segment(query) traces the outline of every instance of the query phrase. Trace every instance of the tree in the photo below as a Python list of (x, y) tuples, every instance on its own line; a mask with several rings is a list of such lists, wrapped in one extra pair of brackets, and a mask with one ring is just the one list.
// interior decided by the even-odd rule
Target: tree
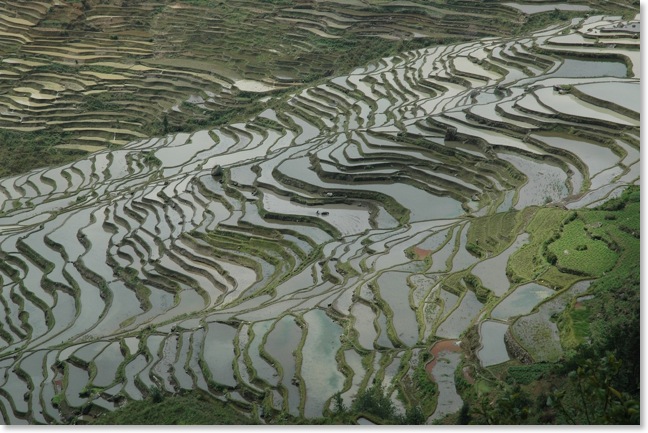
[(163, 401), (164, 397), (164, 396), (161, 390), (157, 387), (152, 387), (148, 390), (151, 392), (151, 397), (153, 402), (155, 403), (159, 403)]
[(360, 392), (354, 401), (352, 407), (355, 412), (365, 412), (381, 418), (385, 420), (393, 420), (395, 413), (395, 409), (393, 403), (387, 394), (385, 394), (383, 387), (375, 383), (374, 385)]
[(419, 406), (415, 406), (407, 409), (404, 417), (401, 417), (400, 423), (406, 425), (421, 425), (426, 423), (426, 419), (420, 407)]
[(598, 360), (586, 360), (583, 366), (579, 367), (568, 374), (571, 386), (563, 389), (554, 391), (550, 397), (548, 403), (556, 408), (570, 424), (596, 424), (621, 425), (640, 424), (639, 402), (631, 397), (628, 393), (619, 391), (615, 386), (615, 382), (622, 368), (622, 362), (611, 353)]
[(333, 411), (337, 414), (342, 414), (346, 413), (347, 409), (345, 405), (341, 396), (341, 392), (339, 391), (333, 396), (333, 400), (334, 406)]
[(462, 406), (459, 414), (458, 423), (460, 425), (467, 425), (471, 422), (472, 418), (470, 414), (470, 407), (469, 403), (465, 402), (464, 402)]
[(163, 118), (163, 133), (166, 134), (169, 132), (169, 123), (167, 115), (167, 113), (164, 113)]
[(474, 412), (483, 418), (483, 423), (493, 425), (516, 425), (523, 424), (528, 419), (531, 412), (531, 402), (527, 394), (521, 389), (519, 385), (512, 387), (507, 387), (503, 390), (499, 392), (494, 397), (485, 396), (479, 401), (480, 405)]

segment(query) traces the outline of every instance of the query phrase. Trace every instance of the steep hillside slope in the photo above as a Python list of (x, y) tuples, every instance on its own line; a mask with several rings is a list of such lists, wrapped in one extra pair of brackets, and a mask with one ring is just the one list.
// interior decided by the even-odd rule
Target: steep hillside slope
[[(41, 1), (0, 1), (0, 127), (4, 132), (0, 137), (0, 175), (17, 174), (35, 167), (77, 158), (79, 153), (124, 145), (130, 141), (177, 131), (194, 131), (202, 127), (218, 125), (256, 111), (259, 97), (349, 71), (367, 61), (407, 49), (486, 36), (510, 36), (520, 30), (530, 18), (517, 8), (497, 2), (456, 1), (433, 3), (426, 2), (248, 1), (183, 0), (133, 1), (123, 0)], [(593, 9), (609, 10), (608, 2), (589, 2)], [(628, 12), (633, 8), (616, 4), (611, 7)]]
[[(413, 414), (431, 423), (449, 419), (462, 408), (465, 380), (482, 397), (500, 386), (498, 369), (570, 360), (590, 336), (600, 349), (608, 346), (604, 322), (584, 331), (588, 311), (613, 319), (616, 309), (635, 314), (636, 285), (629, 285), (620, 304), (608, 303), (616, 291), (609, 277), (638, 266), (640, 154), (640, 40), (626, 30), (638, 21), (602, 14), (564, 20), (519, 36), (486, 37), (402, 51), (308, 85), (290, 87), (261, 101), (240, 118), (198, 131), (123, 137), (123, 142), (69, 163), (0, 178), (0, 413), (4, 424), (77, 422), (148, 396), (201, 390), (256, 422), (280, 422), (287, 417), (315, 420), (368, 395), (389, 401), (395, 415)], [(90, 37), (48, 48), (44, 58), (56, 51), (74, 60), (35, 66), (18, 53), (42, 50), (47, 37), (24, 41), (18, 32), (7, 32), (17, 54), (1, 60), (17, 77), (25, 97), (11, 90), (1, 95), (25, 112), (49, 108), (32, 106), (34, 95), (56, 96), (55, 80), (64, 79), (74, 90), (60, 91), (59, 98), (94, 97), (106, 119), (130, 127), (114, 113), (130, 114), (115, 101), (101, 100), (103, 85), (128, 91), (124, 78), (163, 63), (197, 80), (183, 87), (188, 95), (209, 81), (238, 102), (237, 86), (280, 83), (274, 72), (246, 76), (245, 68), (234, 71), (247, 81), (201, 69), (189, 59), (142, 57), (130, 71), (115, 65), (127, 58), (119, 50), (138, 52), (118, 35), (110, 49), (95, 50)], [(69, 32), (86, 31), (84, 4), (98, 24), (119, 13), (110, 2), (58, 2), (59, 6), (23, 1), (30, 13), (3, 16), (18, 29), (33, 19), (46, 30), (60, 13), (71, 19)], [(166, 4), (154, 15), (155, 3), (121, 2), (124, 23), (138, 20), (133, 7), (150, 8), (152, 22), (175, 10), (200, 10), (196, 1)], [(364, 407), (351, 422), (390, 421)], [(166, 93), (163, 72), (138, 78)], [(60, 136), (86, 130), (84, 126), (58, 125)], [(89, 69), (80, 56), (111, 56), (121, 60), (92, 60)], [(477, 14), (488, 2), (469, 2)], [(61, 72), (33, 72), (57, 64)], [(626, 323), (613, 322), (616, 336)], [(132, 103), (147, 92), (134, 90)]]

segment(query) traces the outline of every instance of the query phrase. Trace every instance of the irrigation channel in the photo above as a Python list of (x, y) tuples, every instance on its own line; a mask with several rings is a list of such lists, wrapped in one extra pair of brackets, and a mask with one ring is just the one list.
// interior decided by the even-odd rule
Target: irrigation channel
[[(321, 417), (339, 390), (347, 406), (358, 392), (379, 380), (401, 410), (420, 355), (441, 340), (454, 342), (430, 367), (430, 380), (440, 380), (437, 406), (426, 414), (431, 421), (459, 408), (452, 370), (462, 356), (454, 343), (468, 327), (478, 325), (482, 348), (476, 353), (484, 367), (509, 360), (505, 335), (522, 320), (549, 324), (551, 313), (585, 291), (586, 283), (572, 287), (545, 287), (539, 280), (516, 286), (505, 277), (508, 257), (528, 241), (529, 234), (519, 232), (502, 252), (481, 262), (466, 249), (473, 218), (537, 206), (588, 207), (619, 194), (625, 186), (639, 182), (639, 40), (613, 31), (620, 17), (590, 16), (518, 39), (491, 38), (406, 52), (292, 94), (252, 119), (216, 129), (136, 141), (116, 150), (103, 150), (70, 165), (43, 169), (0, 180), (0, 411), (3, 424), (57, 423), (95, 407), (112, 410), (130, 399), (143, 399), (154, 385), (171, 392), (195, 388), (206, 390), (249, 414), (262, 403), (298, 416)], [(487, 304), (456, 275), (473, 271), (497, 300), (497, 305)], [(546, 332), (547, 342), (531, 340), (535, 351), (544, 344), (556, 346), (556, 333)], [(610, 45), (589, 36), (604, 30)]]

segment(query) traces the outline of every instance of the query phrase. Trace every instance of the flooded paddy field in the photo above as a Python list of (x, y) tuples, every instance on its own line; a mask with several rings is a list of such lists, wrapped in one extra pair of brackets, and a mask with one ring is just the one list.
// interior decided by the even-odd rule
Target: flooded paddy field
[[(0, 179), (0, 301), (6, 313), (0, 318), (0, 367), (3, 372), (0, 412), (6, 423), (57, 423), (73, 412), (115, 406), (115, 401), (144, 399), (159, 385), (171, 394), (198, 387), (241, 409), (263, 404), (309, 419), (327, 414), (338, 391), (347, 405), (375, 380), (385, 382), (397, 409), (416, 396), (400, 382), (413, 376), (410, 356), (433, 349), (428, 378), (438, 384), (438, 402), (424, 415), (430, 423), (462, 408), (453, 377), (464, 356), (455, 341), (477, 326), (480, 345), (477, 357), (484, 368), (508, 361), (507, 345), (514, 340), (536, 360), (556, 360), (562, 352), (552, 316), (587, 288), (581, 284), (562, 292), (535, 280), (510, 281), (507, 260), (532, 238), (523, 225), (483, 256), (468, 232), (485, 217), (551, 206), (567, 208), (598, 203), (639, 181), (639, 126), (635, 56), (594, 59), (574, 60), (565, 44), (556, 49), (550, 38), (579, 33), (579, 27), (561, 26), (519, 39), (495, 38), (414, 50), (286, 94), (270, 108), (243, 121), (194, 133), (124, 143), (120, 148), (99, 150), (83, 161)], [(244, 89), (266, 89), (238, 80)], [(92, 79), (122, 79), (103, 75)], [(531, 7), (515, 3), (510, 8)]]

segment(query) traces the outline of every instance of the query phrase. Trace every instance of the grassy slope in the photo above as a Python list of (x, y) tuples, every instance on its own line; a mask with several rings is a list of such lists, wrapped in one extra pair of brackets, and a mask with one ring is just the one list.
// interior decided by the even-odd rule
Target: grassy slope
[[(24, 88), (38, 87), (36, 81), (76, 80), (81, 72), (124, 75), (127, 79), (115, 82), (92, 75), (95, 82), (90, 88), (65, 88), (52, 104), (39, 111), (19, 105), (10, 118), (0, 120), (0, 128), (40, 128), (39, 139), (23, 147), (24, 140), (11, 140), (0, 137), (0, 172), (0, 176), (24, 172), (33, 168), (74, 160), (80, 153), (53, 149), (57, 145), (50, 122), (63, 121), (60, 128), (70, 127), (62, 143), (83, 144), (107, 144), (115, 140), (126, 142), (135, 138), (132, 133), (154, 136), (176, 131), (193, 131), (239, 119), (259, 110), (259, 94), (237, 91), (221, 92), (208, 88), (211, 82), (191, 77), (216, 71), (223, 75), (259, 80), (291, 76), (290, 88), (349, 71), (374, 59), (419, 47), (489, 36), (505, 36), (528, 31), (570, 17), (570, 13), (545, 13), (528, 17), (492, 1), (487, 5), (459, 0), (444, 2), (412, 2), (405, 6), (396, 6), (377, 0), (354, 2), (283, 0), (262, 1), (166, 0), (139, 2), (124, 0), (87, 0), (62, 2), (42, 15), (24, 15), (34, 26), (0, 28), (17, 36), (8, 43), (0, 44), (0, 57), (17, 58), (40, 66), (2, 64), (10, 70), (12, 79), (0, 82), (0, 95), (25, 97)], [(89, 60), (60, 57), (60, 53), (73, 53), (79, 40), (97, 47), (91, 54), (107, 52), (112, 57)], [(591, 5), (608, 13), (623, 13), (634, 9), (631, 1), (612, 4), (598, 0), (591, 0)], [(202, 106), (186, 102), (191, 95), (204, 95), (205, 90), (218, 92), (215, 102)], [(129, 130), (120, 136), (100, 130), (71, 130), (79, 126), (94, 128), (102, 126)], [(20, 11), (20, 0), (0, 0), (0, 10)], [(147, 72), (131, 69), (133, 65), (154, 68)], [(468, 15), (470, 24), (464, 27)]]
[(156, 402), (151, 398), (140, 401), (131, 402), (119, 410), (102, 415), (93, 423), (105, 425), (150, 425), (154, 424), (169, 425), (230, 425), (253, 424), (250, 419), (236, 412), (221, 402), (199, 391), (195, 391), (185, 394), (163, 397), (161, 401)]
[(86, 154), (86, 152), (72, 149), (62, 149), (54, 147), (64, 142), (66, 136), (59, 131), (46, 131), (20, 132), (0, 129), (0, 178), (19, 174), (29, 169), (43, 166), (60, 164), (75, 160)]
[[(473, 424), (496, 423), (532, 424), (575, 423), (634, 423), (639, 421), (631, 412), (621, 410), (613, 404), (621, 401), (612, 396), (607, 408), (609, 419), (603, 417), (605, 401), (595, 393), (602, 389), (594, 385), (596, 375), (581, 370), (583, 383), (594, 387), (591, 392), (584, 388), (589, 409), (589, 422), (578, 384), (576, 371), (592, 362), (598, 374), (609, 374), (608, 385), (621, 393), (629, 408), (633, 407), (632, 399), (639, 401), (640, 296), (639, 242), (639, 187), (629, 187), (620, 199), (614, 199), (596, 209), (580, 209), (574, 216), (571, 212), (554, 209), (541, 209), (526, 229), (532, 231), (532, 240), (526, 251), (522, 250), (511, 258), (516, 276), (546, 275), (553, 268), (553, 275), (569, 277), (546, 261), (541, 245), (564, 242), (563, 235), (572, 236), (570, 225), (581, 227), (575, 244), (594, 238), (609, 246), (615, 256), (614, 267), (595, 281), (590, 288), (591, 299), (578, 302), (573, 301), (557, 319), (565, 354), (560, 363), (522, 365), (516, 360), (486, 369), (474, 365), (478, 376), (488, 378), (493, 387), (481, 392), (459, 380), (460, 393), (470, 409), (468, 418)], [(600, 260), (597, 249), (582, 250), (584, 262)], [(612, 352), (621, 363), (618, 369), (608, 367), (606, 356)], [(557, 406), (555, 398), (552, 406), (547, 404), (548, 396), (562, 395), (562, 409)], [(585, 266), (578, 269), (580, 273), (600, 274), (599, 270)], [(459, 422), (459, 415), (452, 415), (443, 422), (450, 424)], [(523, 272), (521, 266), (525, 262), (535, 265)], [(555, 239), (559, 230), (562, 235)]]

